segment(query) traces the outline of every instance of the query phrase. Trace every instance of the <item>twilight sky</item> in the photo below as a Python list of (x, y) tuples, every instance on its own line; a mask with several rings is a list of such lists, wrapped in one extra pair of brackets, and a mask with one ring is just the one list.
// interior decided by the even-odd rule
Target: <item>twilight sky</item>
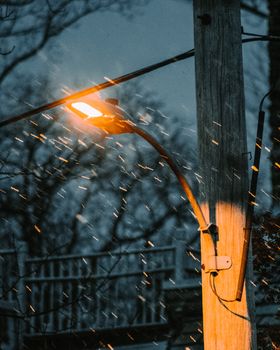
[[(97, 12), (81, 19), (78, 24), (68, 29), (61, 35), (51, 41), (51, 46), (48, 46), (29, 62), (23, 64), (20, 69), (36, 71), (47, 70), (57, 98), (63, 97), (65, 89), (74, 91), (104, 81), (104, 77), (113, 78), (173, 56), (193, 48), (193, 37), (192, 2), (181, 0), (152, 0), (147, 6), (139, 9), (140, 13), (130, 20), (117, 13), (107, 12)], [(196, 142), (194, 59), (190, 58), (186, 60), (176, 63), (137, 79), (145, 89), (149, 90), (165, 103), (164, 113), (171, 116), (175, 114), (181, 117), (183, 126), (189, 128), (189, 135)], [(267, 91), (267, 57), (264, 43), (255, 43), (244, 46), (245, 93), (246, 97), (249, 151), (253, 151), (256, 122), (256, 113), (260, 99)], [(266, 21), (243, 13), (242, 21), (245, 31), (259, 33), (266, 33)], [(269, 143), (263, 153), (262, 178), (264, 192), (269, 192), (269, 160)], [(105, 90), (102, 94), (105, 97), (113, 97), (116, 87)], [(267, 127), (265, 133), (267, 135), (269, 131)]]
[[(79, 21), (79, 24), (67, 30), (52, 42), (54, 47), (50, 50), (46, 49), (31, 62), (33, 70), (35, 65), (39, 71), (43, 64), (49, 71), (51, 80), (54, 86), (62, 88), (66, 86), (70, 89), (81, 89), (96, 83), (104, 81), (104, 76), (113, 78), (173, 56), (193, 48), (192, 15), (192, 6), (188, 2), (169, 0), (152, 0), (147, 7), (140, 8), (141, 14), (129, 21), (118, 13), (106, 12), (97, 12), (86, 17)], [(143, 86), (165, 101), (168, 110), (183, 113), (189, 118), (194, 118), (195, 101), (194, 94), (194, 59), (176, 63), (139, 79)], [(104, 91), (104, 96), (112, 95), (114, 89)]]

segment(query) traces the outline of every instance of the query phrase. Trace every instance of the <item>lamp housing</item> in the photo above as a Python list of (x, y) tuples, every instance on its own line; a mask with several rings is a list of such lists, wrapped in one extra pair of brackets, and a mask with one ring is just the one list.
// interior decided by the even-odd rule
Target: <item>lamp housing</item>
[(129, 120), (123, 118), (124, 112), (118, 105), (118, 100), (114, 99), (102, 100), (100, 98), (87, 96), (81, 99), (70, 101), (66, 106), (68, 110), (77, 115), (86, 123), (94, 126), (102, 130), (108, 134), (115, 134), (132, 133), (134, 124)]

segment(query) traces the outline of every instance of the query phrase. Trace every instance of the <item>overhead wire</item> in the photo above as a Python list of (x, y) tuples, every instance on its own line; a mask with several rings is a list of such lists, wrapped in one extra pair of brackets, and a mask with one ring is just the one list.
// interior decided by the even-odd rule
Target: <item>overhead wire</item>
[(78, 99), (82, 97), (105, 89), (122, 83), (143, 75), (163, 67), (172, 63), (180, 61), (190, 57), (194, 57), (194, 48), (181, 54), (174, 56), (170, 58), (129, 73), (113, 79), (108, 79), (108, 81), (93, 86), (82, 90), (57, 100), (43, 105), (39, 107), (0, 122), (0, 127), (2, 127), (24, 119), (26, 119), (50, 109), (57, 107), (66, 103), (73, 99)]
[[(49, 103), (47, 103), (36, 108), (13, 117), (7, 119), (0, 122), (0, 128), (18, 121), (29, 118), (35, 115), (57, 107), (66, 103), (73, 99), (77, 99), (92, 93), (94, 93), (122, 83), (151, 72), (168, 65), (191, 57), (195, 56), (195, 50), (191, 49), (183, 53), (159, 62), (129, 73), (113, 79), (108, 79), (108, 81), (98, 84), (77, 92), (62, 98)], [(251, 38), (242, 39), (242, 43), (246, 43), (256, 41), (280, 41), (280, 37), (272, 35), (257, 35)], [(247, 35), (254, 35), (251, 33), (241, 33)]]

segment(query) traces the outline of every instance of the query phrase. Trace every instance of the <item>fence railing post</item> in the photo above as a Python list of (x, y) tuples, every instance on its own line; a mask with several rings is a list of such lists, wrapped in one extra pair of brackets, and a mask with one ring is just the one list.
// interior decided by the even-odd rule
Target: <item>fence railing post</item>
[[(26, 290), (25, 286), (26, 268), (25, 263), (26, 265), (26, 260), (28, 252), (27, 244), (23, 241), (19, 241), (16, 245), (17, 258), (18, 266), (19, 279), (17, 287), (18, 287), (18, 301), (20, 309), (20, 311), (25, 317), (27, 308), (26, 301)], [(25, 322), (24, 317), (19, 321), (18, 342), (18, 349), (22, 349), (23, 347), (23, 338), (25, 327)]]
[(185, 274), (184, 269), (186, 256), (185, 252), (186, 250), (186, 246), (185, 241), (181, 240), (174, 240), (175, 252), (175, 282), (176, 284), (180, 284), (185, 278)]

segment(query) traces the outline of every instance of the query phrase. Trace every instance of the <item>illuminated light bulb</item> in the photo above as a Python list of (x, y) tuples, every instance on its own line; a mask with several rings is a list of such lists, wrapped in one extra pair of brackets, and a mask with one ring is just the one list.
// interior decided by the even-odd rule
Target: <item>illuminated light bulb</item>
[(75, 102), (71, 104), (72, 108), (73, 108), (87, 116), (89, 118), (99, 117), (103, 116), (103, 113), (97, 109), (84, 102)]
[(70, 111), (77, 115), (86, 122), (86, 124), (96, 127), (102, 130), (107, 134), (117, 134), (130, 133), (134, 132), (133, 129), (133, 123), (129, 120), (123, 118), (123, 112), (118, 106), (118, 100), (114, 99), (108, 99), (105, 101), (88, 97), (84, 97), (83, 101), (73, 101), (66, 106)]

